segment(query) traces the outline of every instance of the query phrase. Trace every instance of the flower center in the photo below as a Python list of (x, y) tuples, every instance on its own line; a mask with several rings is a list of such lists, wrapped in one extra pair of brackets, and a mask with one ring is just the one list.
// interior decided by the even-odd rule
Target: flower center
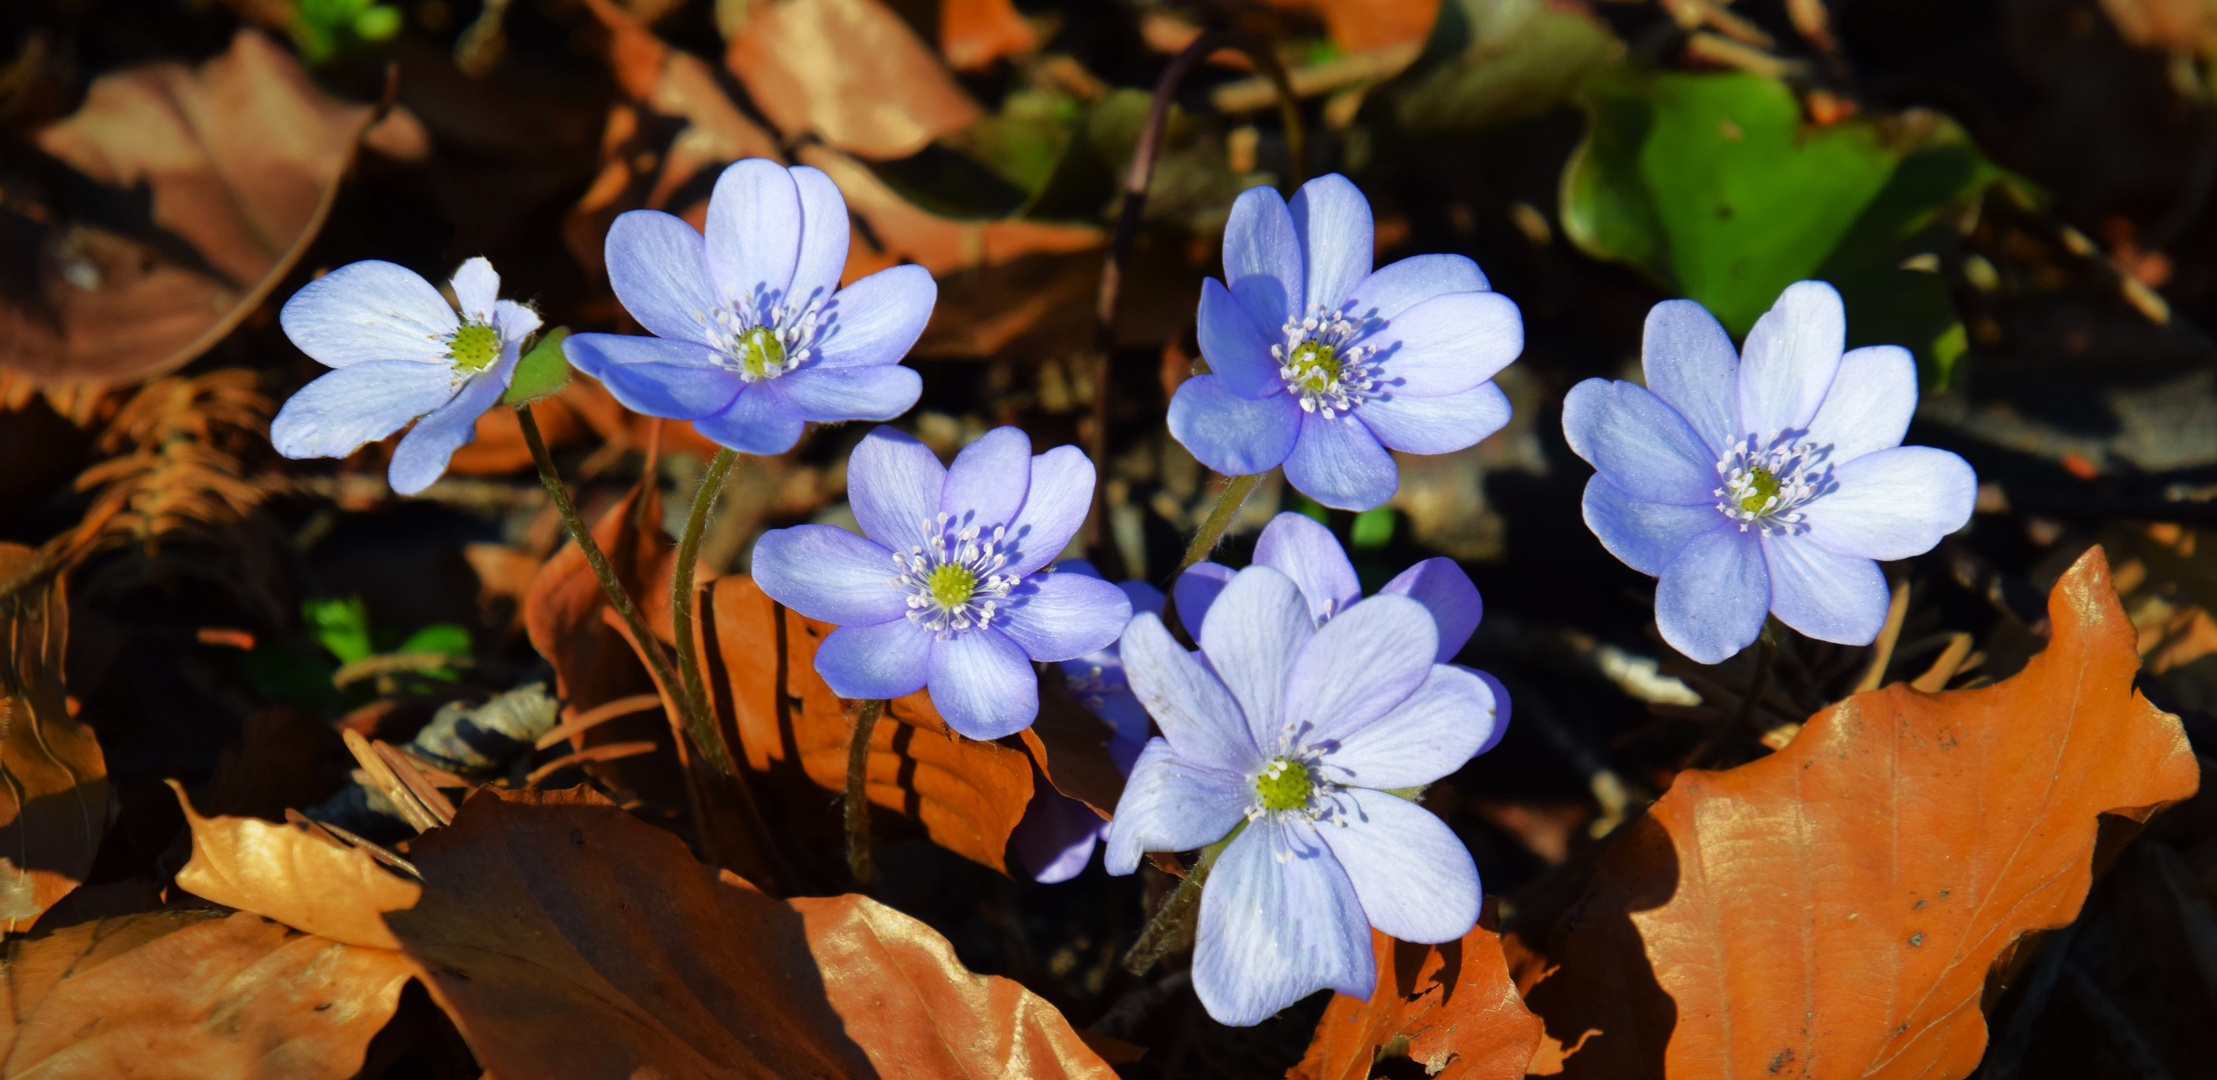
[(1299, 320), (1289, 318), (1281, 328), (1284, 344), (1272, 345), (1271, 354), (1280, 364), (1279, 374), (1289, 392), (1297, 396), (1303, 409), (1329, 419), (1338, 413), (1349, 411), (1374, 392), (1376, 385), (1371, 360), (1376, 350), (1371, 346), (1350, 343), (1361, 325), (1342, 311), (1328, 311), (1319, 306)]
[(1288, 757), (1280, 757), (1273, 760), (1255, 779), (1255, 787), (1264, 810), (1279, 812), (1298, 810), (1307, 806), (1315, 787), (1309, 768), (1301, 762)]
[(979, 525), (960, 529), (951, 528), (952, 516), (944, 513), (922, 523), (928, 542), (891, 555), (899, 574), (890, 580), (907, 592), (908, 617), (946, 640), (960, 632), (987, 625), (1004, 604), (1020, 578), (998, 572), (1012, 560), (1014, 552), (1005, 543), (1005, 527), (995, 527), (988, 538)]
[(822, 322), (822, 301), (800, 306), (778, 303), (762, 308), (730, 303), (695, 315), (707, 330), (711, 345), (720, 353), (721, 366), (748, 383), (774, 379), (799, 367), (815, 353), (811, 345)]
[(1752, 528), (1769, 533), (1805, 532), (1803, 506), (1835, 488), (1827, 460), (1831, 447), (1794, 439), (1798, 432), (1780, 432), (1763, 441), (1752, 434), (1733, 446), (1715, 466), (1723, 484), (1713, 492), (1718, 510), (1737, 523), (1744, 533)]
[(450, 340), (447, 355), (457, 371), (467, 374), (474, 374), (485, 369), (499, 356), (502, 344), (500, 334), (494, 326), (478, 323), (466, 323), (458, 329)]

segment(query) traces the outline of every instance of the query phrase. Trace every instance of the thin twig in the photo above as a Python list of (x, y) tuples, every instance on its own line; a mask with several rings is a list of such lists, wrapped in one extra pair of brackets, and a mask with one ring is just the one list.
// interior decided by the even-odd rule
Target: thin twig
[(874, 872), (869, 833), (869, 806), (866, 795), (867, 765), (872, 735), (887, 702), (874, 699), (863, 703), (857, 715), (850, 742), (844, 805), (844, 816), (849, 866), (858, 887), (867, 890), (873, 882)]
[(710, 752), (719, 769), (731, 775), (737, 771), (727, 762), (728, 750), (722, 748), (721, 733), (710, 710), (693, 633), (693, 585), (698, 554), (706, 522), (738, 455), (730, 448), (719, 448), (702, 477), (677, 549), (671, 597), (677, 661), (687, 708), (692, 715), (704, 718), (717, 737), (717, 749)]

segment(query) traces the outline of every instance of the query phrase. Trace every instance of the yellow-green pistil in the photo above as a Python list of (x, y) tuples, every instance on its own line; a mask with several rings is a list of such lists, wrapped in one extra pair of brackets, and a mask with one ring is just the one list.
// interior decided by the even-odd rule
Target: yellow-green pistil
[(1781, 485), (1777, 477), (1765, 467), (1758, 465), (1750, 469), (1747, 478), (1746, 494), (1742, 495), (1739, 501), (1741, 508), (1750, 513), (1760, 513), (1779, 492)]
[(781, 372), (786, 358), (786, 350), (776, 333), (769, 328), (757, 326), (740, 335), (734, 349), (735, 357), (748, 380), (758, 380)]
[(448, 354), (455, 368), (460, 372), (475, 373), (483, 370), (499, 357), (502, 342), (498, 331), (490, 325), (475, 323), (466, 323), (457, 330), (450, 342)]
[(951, 609), (959, 607), (968, 602), (976, 590), (977, 579), (973, 571), (963, 566), (949, 563), (941, 565), (929, 573), (926, 580), (932, 599), (943, 608)]
[(1271, 811), (1289, 811), (1306, 807), (1314, 787), (1310, 772), (1304, 764), (1289, 758), (1281, 757), (1272, 761), (1256, 778), (1255, 786), (1264, 808)]
[(1310, 339), (1295, 347), (1287, 366), (1295, 373), (1293, 380), (1298, 388), (1309, 393), (1320, 394), (1330, 389), (1339, 377), (1341, 365), (1333, 346)]

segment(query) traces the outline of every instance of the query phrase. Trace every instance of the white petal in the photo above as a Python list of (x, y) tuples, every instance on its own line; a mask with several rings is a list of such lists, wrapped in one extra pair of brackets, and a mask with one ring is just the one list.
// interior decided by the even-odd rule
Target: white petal
[(1165, 739), (1150, 739), (1134, 764), (1109, 825), (1105, 865), (1110, 874), (1131, 874), (1144, 852), (1180, 852), (1202, 848), (1223, 838), (1243, 819), (1256, 794), (1244, 774), (1194, 763), (1180, 756)]
[(836, 292), (847, 261), (852, 227), (844, 200), (835, 182), (826, 174), (812, 166), (793, 166), (788, 172), (797, 189), (801, 213), (801, 230), (797, 263), (793, 273), (790, 294), (795, 303), (804, 305), (817, 300), (827, 300)]
[(1264, 759), (1254, 744), (1239, 706), (1217, 676), (1173, 639), (1155, 614), (1139, 613), (1128, 624), (1118, 646), (1132, 690), (1182, 759), (1241, 774), (1260, 768)]
[(1918, 401), (1917, 371), (1913, 356), (1905, 348), (1887, 345), (1861, 348), (1845, 353), (1826, 399), (1809, 426), (1808, 440), (1831, 451), (1828, 460), (1836, 466), (1874, 452), (1900, 446)]
[(1337, 783), (1377, 789), (1394, 789), (1428, 784), (1455, 771), (1485, 747), (1501, 726), (1499, 694), (1479, 673), (1454, 665), (1434, 664), (1422, 685), (1385, 715), (1340, 738), (1336, 747), (1327, 751), (1322, 763), (1326, 777)]
[(1746, 339), (1739, 375), (1738, 397), (1742, 434), (1754, 434), (1766, 438), (1780, 431), (1805, 428), (1816, 414), (1833, 381), (1844, 349), (1845, 333), (1844, 307), (1836, 290), (1824, 281), (1801, 281), (1788, 286), (1771, 309), (1758, 320)]
[(1292, 664), (1316, 631), (1306, 603), (1294, 581), (1269, 567), (1251, 566), (1239, 572), (1211, 605), (1197, 637), (1212, 669), (1239, 704), (1255, 747), (1267, 758), (1279, 752), (1286, 711), (1284, 700)]
[(707, 214), (706, 235), (708, 265), (720, 298), (749, 311), (761, 312), (767, 300), (782, 299), (792, 283), (798, 259), (802, 226), (802, 209), (796, 184), (785, 167), (768, 159), (745, 159), (726, 167), (714, 186)]
[(1772, 588), (1771, 610), (1783, 623), (1812, 638), (1848, 645), (1867, 645), (1873, 641), (1886, 620), (1890, 597), (1884, 575), (1872, 559), (1834, 553), (1802, 537), (1766, 535), (1761, 539)]
[(1330, 988), (1360, 999), (1373, 991), (1376, 973), (1368, 925), (1358, 897), (1337, 859), (1307, 824), (1266, 817), (1254, 821), (1220, 856), (1204, 888), (1193, 962), (1193, 988), (1213, 1019), (1234, 1026), (1256, 1024), (1318, 989)]
[(1379, 791), (1348, 789), (1340, 793), (1341, 812), (1316, 829), (1345, 869), (1370, 924), (1397, 940), (1430, 944), (1459, 940), (1477, 925), (1481, 900), (1480, 880), (1469, 850), (1441, 820), (1413, 802)]
[(288, 401), (271, 424), (271, 441), (280, 454), (290, 458), (344, 457), (368, 442), (384, 438), (453, 398), (456, 389), (451, 368), (407, 361), (365, 361), (337, 369), (307, 384)]
[(1428, 680), (1439, 644), (1435, 622), (1422, 604), (1405, 596), (1379, 595), (1363, 601), (1325, 623), (1296, 655), (1285, 691), (1284, 738), (1311, 745), (1336, 743), (1391, 711)]
[(1741, 431), (1738, 395), (1740, 358), (1729, 337), (1711, 313), (1693, 300), (1668, 300), (1654, 306), (1646, 319), (1642, 342), (1642, 364), (1647, 388), (1682, 416), (1706, 444), (1713, 458), (1721, 458), (1726, 449), (1748, 433)]
[(1309, 181), (1296, 193), (1288, 208), (1303, 248), (1305, 308), (1335, 310), (1370, 273), (1376, 239), (1371, 207), (1361, 191), (1345, 177), (1335, 172)]
[(1832, 475), (1839, 489), (1808, 502), (1804, 511), (1811, 539), (1836, 552), (1880, 560), (1906, 559), (1927, 551), (1968, 521), (1976, 500), (1977, 477), (1969, 465), (1956, 454), (1930, 447), (1906, 446), (1870, 453), (1837, 467)]
[(436, 288), (415, 273), (393, 263), (373, 260), (349, 264), (309, 283), (285, 302), (279, 322), (294, 344), (319, 362), (334, 368), (372, 361), (411, 361), (448, 367), (447, 339), (461, 323)]
[(492, 321), (499, 290), (500, 278), (488, 259), (476, 257), (466, 261), (457, 270), (450, 281), (460, 311), (473, 322), (488, 323)]

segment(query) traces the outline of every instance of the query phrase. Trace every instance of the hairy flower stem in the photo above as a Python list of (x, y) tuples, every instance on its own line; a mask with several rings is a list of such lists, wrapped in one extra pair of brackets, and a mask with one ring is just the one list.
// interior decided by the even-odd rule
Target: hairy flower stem
[(718, 749), (712, 753), (719, 769), (727, 771), (728, 749), (724, 747), (708, 701), (692, 628), (695, 569), (705, 524), (739, 455), (729, 448), (719, 448), (701, 479), (678, 545), (672, 584), (671, 607), (676, 635), (677, 664), (690, 714), (706, 720), (706, 729), (716, 737)]
[[(1261, 474), (1232, 476), (1193, 539), (1176, 571), (1171, 576), (1173, 581), (1187, 569), (1206, 559), (1220, 541), (1260, 481)], [(1166, 626), (1176, 631), (1183, 626), (1177, 618), (1174, 592), (1166, 598), (1162, 618)]]
[(874, 878), (869, 832), (869, 806), (865, 792), (867, 766), (871, 737), (886, 705), (885, 700), (867, 700), (860, 707), (850, 742), (844, 808), (848, 865), (858, 887), (868, 891)]
[[(673, 692), (673, 698), (684, 693), (657, 640), (581, 517), (557, 471), (528, 404), (515, 406), (523, 436), (538, 468), (543, 483), (571, 535), (601, 585), (607, 599), (633, 637), (658, 684)], [(735, 776), (736, 768), (712, 719), (696, 712), (689, 699), (676, 702), (682, 722), (715, 769), (726, 777)]]
[(1123, 962), (1127, 971), (1136, 976), (1145, 974), (1166, 954), (1191, 942), (1203, 886), (1213, 864), (1233, 838), (1229, 836), (1204, 850), (1176, 888), (1157, 908)]

